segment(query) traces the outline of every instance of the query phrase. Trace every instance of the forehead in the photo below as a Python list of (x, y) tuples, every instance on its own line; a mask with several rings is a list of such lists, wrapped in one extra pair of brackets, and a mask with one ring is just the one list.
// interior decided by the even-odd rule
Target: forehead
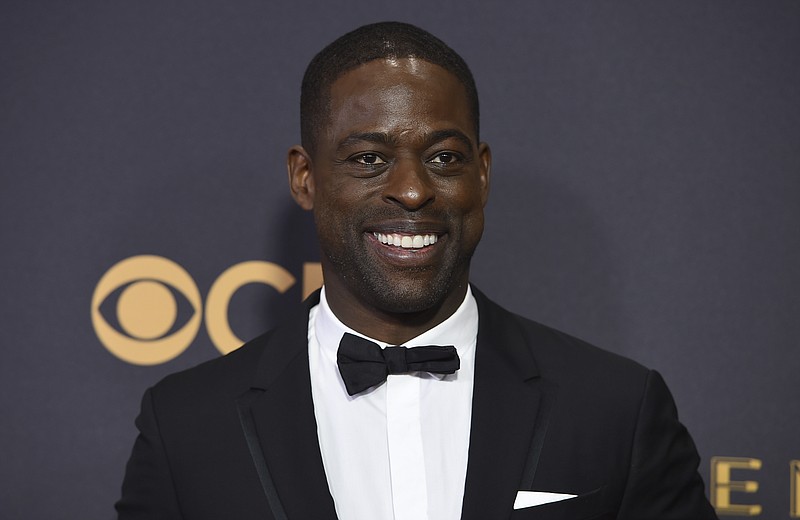
[(397, 132), (410, 131), (428, 131), (437, 127), (450, 127), (460, 130), (467, 135), (474, 137), (470, 108), (466, 90), (457, 77), (440, 66), (415, 58), (381, 59), (371, 61), (343, 74), (331, 85), (327, 136), (334, 139), (350, 132), (365, 131)]

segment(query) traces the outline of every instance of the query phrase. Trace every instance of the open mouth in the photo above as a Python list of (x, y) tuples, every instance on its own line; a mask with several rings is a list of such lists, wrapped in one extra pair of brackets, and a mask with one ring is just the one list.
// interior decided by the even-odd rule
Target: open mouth
[(378, 241), (386, 245), (398, 247), (404, 249), (420, 249), (435, 244), (439, 237), (435, 234), (419, 234), (413, 235), (394, 233), (388, 234), (373, 232), (373, 234)]

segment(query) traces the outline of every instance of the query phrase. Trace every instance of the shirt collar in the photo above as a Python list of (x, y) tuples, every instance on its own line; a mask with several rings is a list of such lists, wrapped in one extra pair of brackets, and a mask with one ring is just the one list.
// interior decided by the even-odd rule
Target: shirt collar
[[(402, 346), (411, 347), (423, 345), (453, 345), (461, 357), (469, 353), (475, 346), (478, 329), (478, 311), (476, 302), (469, 285), (464, 299), (456, 311), (443, 322), (416, 337), (405, 342)], [(322, 351), (326, 356), (335, 360), (339, 342), (346, 331), (347, 332), (365, 338), (378, 344), (383, 348), (390, 345), (355, 331), (340, 321), (335, 315), (328, 305), (324, 286), (323, 286), (314, 324), (316, 337)]]

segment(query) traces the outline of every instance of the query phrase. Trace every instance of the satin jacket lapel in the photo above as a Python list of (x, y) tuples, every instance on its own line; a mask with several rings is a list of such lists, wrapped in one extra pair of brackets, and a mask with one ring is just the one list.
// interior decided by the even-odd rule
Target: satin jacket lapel
[(257, 370), (257, 375), (250, 389), (238, 401), (239, 414), (252, 456), (275, 520), (312, 518), (317, 519), (336, 519), (335, 509), (324, 471), (318, 440), (311, 391), (307, 349), (307, 311), (319, 301), (318, 293), (307, 300), (306, 311), (297, 315), (275, 331), (269, 339)]
[(493, 303), (473, 287), (479, 310), (479, 329), (476, 354), (475, 380), (468, 465), (462, 515), (462, 520), (509, 519), (517, 490), (530, 490), (547, 428), (548, 414), (556, 392), (539, 377), (539, 372), (526, 338), (513, 316)]

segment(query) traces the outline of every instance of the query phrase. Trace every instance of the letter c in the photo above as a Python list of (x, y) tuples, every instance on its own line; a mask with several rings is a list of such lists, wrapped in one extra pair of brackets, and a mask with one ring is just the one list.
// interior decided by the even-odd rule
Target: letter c
[(205, 312), (205, 318), (206, 326), (210, 339), (222, 354), (226, 354), (238, 348), (244, 342), (235, 335), (230, 327), (228, 319), (228, 308), (231, 298), (239, 288), (250, 283), (262, 283), (274, 288), (280, 293), (285, 293), (295, 282), (295, 278), (284, 268), (274, 263), (263, 261), (247, 261), (235, 265), (227, 269), (219, 276), (210, 289), (207, 298)]

